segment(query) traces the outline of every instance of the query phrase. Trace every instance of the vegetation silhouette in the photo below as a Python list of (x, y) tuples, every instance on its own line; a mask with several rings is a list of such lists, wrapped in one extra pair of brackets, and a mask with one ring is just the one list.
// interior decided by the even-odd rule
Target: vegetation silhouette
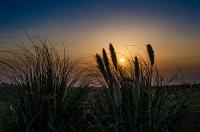
[(8, 52), (14, 56), (15, 60), (11, 61), (1, 60), (0, 63), (10, 71), (12, 76), (8, 76), (7, 80), (8, 78), (12, 82), (16, 89), (16, 93), (13, 93), (14, 99), (10, 105), (7, 111), (1, 113), (1, 120), (2, 130), (6, 131), (29, 132), (65, 131), (73, 130), (78, 126), (84, 116), (84, 105), (87, 94), (87, 88), (90, 82), (86, 81), (85, 77), (84, 69), (79, 69), (78, 65), (78, 61), (71, 61), (69, 57), (65, 55), (65, 50), (63, 57), (59, 56), (57, 52), (53, 47), (49, 47), (46, 40), (40, 40), (37, 42), (30, 39), (32, 43), (31, 49), (22, 48), (20, 52), (16, 53)]
[[(188, 114), (191, 110), (188, 104), (192, 102), (192, 100), (186, 96), (178, 95), (173, 95), (170, 93), (165, 92), (165, 90), (158, 88), (161, 87), (161, 78), (158, 71), (154, 65), (154, 52), (152, 47), (149, 43), (147, 46), (147, 51), (149, 58), (149, 62), (144, 60), (143, 58), (138, 58), (136, 55), (133, 59), (131, 58), (128, 65), (129, 67), (124, 68), (118, 64), (117, 55), (111, 43), (109, 47), (110, 53), (110, 61), (108, 58), (104, 48), (102, 52), (103, 58), (98, 54), (96, 54), (97, 67), (102, 75), (101, 84), (100, 82), (102, 90), (97, 94), (95, 98), (96, 104), (93, 108), (98, 122), (95, 130), (104, 131), (115, 131), (119, 132), (128, 131), (140, 132), (143, 131), (156, 132), (160, 131), (161, 132), (175, 131), (179, 128), (176, 128), (177, 119)], [(155, 81), (153, 85), (153, 81)]]
[(199, 112), (198, 97), (186, 92), (179, 91), (175, 92), (168, 91), (166, 87), (164, 87), (162, 82), (163, 78), (160, 74), (156, 66), (154, 52), (153, 48), (150, 44), (146, 45), (146, 49), (148, 56), (148, 60), (136, 56), (128, 60), (126, 66), (120, 65), (116, 52), (112, 44), (109, 45), (109, 54), (104, 48), (101, 54), (96, 54), (96, 67), (92, 71), (86, 68), (82, 68), (79, 64), (81, 60), (72, 61), (65, 53), (65, 47), (62, 57), (58, 54), (57, 50), (44, 39), (36, 41), (29, 37), (33, 47), (29, 49), (22, 47), (19, 52), (8, 52), (13, 60), (5, 59), (0, 59), (0, 67), (2, 71), (6, 71), (6, 74), (1, 73), (12, 84), (3, 86), (11, 86), (14, 90), (9, 92), (9, 96), (13, 98), (8, 104), (7, 108), (0, 112), (0, 123), (2, 131), (11, 132), (55, 132), (57, 131), (84, 132), (171, 132), (198, 131), (198, 119)]

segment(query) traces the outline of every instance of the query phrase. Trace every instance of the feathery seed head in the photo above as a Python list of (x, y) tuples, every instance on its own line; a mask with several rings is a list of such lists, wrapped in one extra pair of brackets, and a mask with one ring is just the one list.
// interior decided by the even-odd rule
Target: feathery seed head
[(104, 66), (101, 56), (98, 54), (96, 54), (96, 59), (98, 67), (104, 78), (107, 80), (106, 72)]
[(104, 66), (102, 59), (99, 54), (96, 54), (96, 59), (98, 66), (99, 69), (102, 69)]
[(103, 60), (106, 67), (110, 66), (109, 65), (109, 62), (107, 54), (105, 50), (105, 49), (102, 50), (103, 56)]
[(149, 44), (147, 44), (147, 50), (150, 61), (152, 66), (153, 66), (154, 62), (154, 52), (152, 46)]
[(118, 65), (117, 63), (117, 59), (115, 51), (113, 46), (110, 42), (109, 48), (111, 56), (112, 61), (115, 68), (116, 70)]
[(135, 73), (135, 77), (138, 81), (139, 80), (140, 74), (140, 69), (139, 62), (137, 56), (135, 56), (134, 67)]

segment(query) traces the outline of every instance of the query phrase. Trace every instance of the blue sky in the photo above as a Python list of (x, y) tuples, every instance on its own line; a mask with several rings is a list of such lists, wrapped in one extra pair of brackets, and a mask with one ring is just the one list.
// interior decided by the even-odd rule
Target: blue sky
[(59, 23), (59, 21), (65, 22), (71, 24), (75, 22), (88, 21), (103, 21), (107, 17), (118, 17), (123, 16), (135, 18), (140, 17), (147, 17), (168, 22), (172, 22), (176, 23), (184, 28), (188, 28), (188, 30), (197, 30), (196, 26), (199, 26), (200, 20), (199, 13), (200, 15), (200, 1), (196, 0), (36, 0), (32, 1), (28, 0), (1, 0), (0, 7), (0, 14), (1, 18), (0, 25), (0, 29), (4, 31), (15, 28), (27, 28), (37, 26), (40, 22), (40, 18), (44, 23), (47, 21), (52, 21), (52, 23)]

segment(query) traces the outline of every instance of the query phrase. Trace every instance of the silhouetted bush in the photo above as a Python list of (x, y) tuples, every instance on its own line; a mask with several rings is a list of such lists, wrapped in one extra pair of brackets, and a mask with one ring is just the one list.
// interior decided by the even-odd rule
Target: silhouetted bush
[(120, 65), (117, 59), (117, 56), (115, 52), (114, 47), (110, 43), (110, 58), (104, 48), (102, 51), (102, 56), (96, 53), (97, 66), (101, 75), (100, 84), (102, 89), (97, 93), (95, 94), (94, 99), (92, 110), (93, 110), (94, 120), (91, 124), (91, 130), (100, 131), (126, 132), (130, 131), (135, 132), (163, 132), (178, 131), (177, 124), (183, 121), (181, 118), (188, 114), (189, 111), (191, 111), (189, 104), (192, 102), (191, 99), (184, 95), (176, 95), (167, 93), (164, 89), (158, 88), (162, 86), (162, 78), (159, 73), (155, 64), (155, 60), (154, 53), (153, 49), (149, 43), (147, 46), (147, 52), (149, 60), (145, 61), (145, 60), (136, 56), (134, 58), (130, 58), (127, 65), (125, 66)]
[(12, 131), (15, 132), (33, 132), (68, 131), (72, 131), (81, 128), (79, 128), (85, 113), (84, 108), (86, 98), (88, 89), (87, 89), (89, 82), (83, 80), (86, 80), (85, 70), (78, 67), (79, 60), (71, 61), (69, 57), (65, 55), (65, 49), (63, 56), (59, 55), (55, 49), (45, 40), (34, 41), (30, 38), (33, 46), (29, 49), (23, 47), (17, 52), (13, 52), (9, 51), (11, 62), (8, 58), (0, 61), (1, 66), (9, 72), (5, 74), (10, 83), (12, 83), (16, 89), (15, 94), (13, 91), (14, 100), (9, 106), (8, 110), (2, 113), (1, 114), (1, 130), (8, 132)]

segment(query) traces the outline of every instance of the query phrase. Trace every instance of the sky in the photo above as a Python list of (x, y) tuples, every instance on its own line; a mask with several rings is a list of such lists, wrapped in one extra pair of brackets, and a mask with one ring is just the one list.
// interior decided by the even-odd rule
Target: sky
[(2, 50), (5, 46), (12, 47), (12, 43), (3, 43), (4, 39), (8, 36), (14, 37), (23, 40), (27, 39), (24, 33), (24, 30), (34, 37), (40, 36), (44, 36), (53, 42), (55, 46), (62, 49), (63, 42), (69, 51), (71, 55), (78, 57), (92, 58), (95, 54), (100, 52), (102, 48), (108, 48), (108, 44), (111, 42), (115, 47), (117, 51), (120, 55), (128, 55), (126, 54), (136, 55), (145, 54), (145, 44), (150, 43), (154, 48), (156, 56), (156, 62), (161, 71), (168, 73), (172, 72), (173, 73), (177, 66), (181, 66), (185, 79), (185, 80), (196, 81), (200, 81), (200, 15), (200, 0), (31, 0), (0, 0), (0, 41), (0, 46)]

